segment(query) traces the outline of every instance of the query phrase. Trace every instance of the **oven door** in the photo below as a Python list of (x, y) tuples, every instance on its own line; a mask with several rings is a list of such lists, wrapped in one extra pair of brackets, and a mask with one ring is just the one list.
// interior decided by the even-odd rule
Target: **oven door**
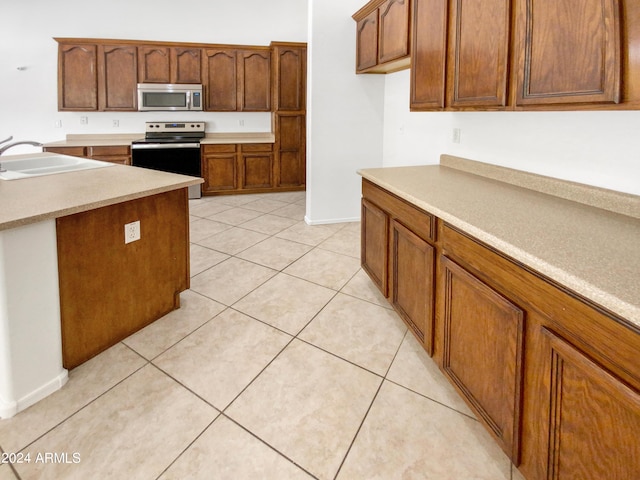
[[(139, 167), (198, 177), (201, 177), (201, 168), (200, 147), (199, 143), (134, 143), (132, 146), (132, 165)], [(201, 198), (201, 185), (189, 186), (189, 198)]]

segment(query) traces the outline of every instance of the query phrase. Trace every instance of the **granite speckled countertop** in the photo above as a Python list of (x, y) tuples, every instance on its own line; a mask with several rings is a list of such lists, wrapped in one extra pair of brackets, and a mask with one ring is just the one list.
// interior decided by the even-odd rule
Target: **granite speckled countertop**
[(357, 172), (364, 178), (429, 212), (536, 271), (627, 320), (630, 324), (640, 327), (640, 197), (563, 181), (443, 155), (440, 165), (365, 169)]
[[(4, 230), (59, 217), (186, 187), (202, 183), (203, 179), (188, 176), (135, 167), (114, 164), (108, 167), (70, 172), (13, 180), (0, 180), (0, 230)], [(2, 156), (3, 160), (7, 160), (38, 156), (53, 156), (58, 154), (40, 153), (8, 156)]]
[[(112, 146), (129, 145), (134, 141), (144, 138), (144, 133), (134, 134), (71, 134), (67, 135), (65, 140), (45, 143), (44, 147), (73, 147), (96, 146)], [(215, 132), (213, 133), (206, 133), (205, 138), (201, 140), (200, 144), (227, 144), (250, 143), (275, 143), (275, 134), (271, 132)]]

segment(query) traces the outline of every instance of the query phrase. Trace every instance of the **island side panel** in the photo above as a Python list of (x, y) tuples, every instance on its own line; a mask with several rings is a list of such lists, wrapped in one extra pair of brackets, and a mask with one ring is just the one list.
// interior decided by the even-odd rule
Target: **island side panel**
[[(121, 203), (57, 219), (57, 234), (62, 333), (63, 365), (70, 369), (84, 362), (171, 311), (179, 307), (179, 293), (189, 287), (189, 251), (188, 194), (185, 188)], [(140, 240), (125, 244), (125, 225), (140, 220)]]

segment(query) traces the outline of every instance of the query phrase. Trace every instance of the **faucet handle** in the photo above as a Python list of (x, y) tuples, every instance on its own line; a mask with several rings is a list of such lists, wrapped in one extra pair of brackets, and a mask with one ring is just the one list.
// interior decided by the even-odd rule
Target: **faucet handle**
[(9, 136), (9, 137), (1, 141), (0, 140), (0, 144), (6, 143), (7, 142), (13, 139), (13, 136)]

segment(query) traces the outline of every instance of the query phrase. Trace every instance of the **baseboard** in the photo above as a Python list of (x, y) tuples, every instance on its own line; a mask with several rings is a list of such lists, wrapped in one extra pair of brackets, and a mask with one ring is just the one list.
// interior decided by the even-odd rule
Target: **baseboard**
[(340, 223), (347, 223), (358, 222), (360, 221), (360, 217), (347, 218), (329, 219), (317, 220), (313, 220), (309, 219), (309, 217), (305, 215), (304, 220), (308, 225), (322, 225)]

